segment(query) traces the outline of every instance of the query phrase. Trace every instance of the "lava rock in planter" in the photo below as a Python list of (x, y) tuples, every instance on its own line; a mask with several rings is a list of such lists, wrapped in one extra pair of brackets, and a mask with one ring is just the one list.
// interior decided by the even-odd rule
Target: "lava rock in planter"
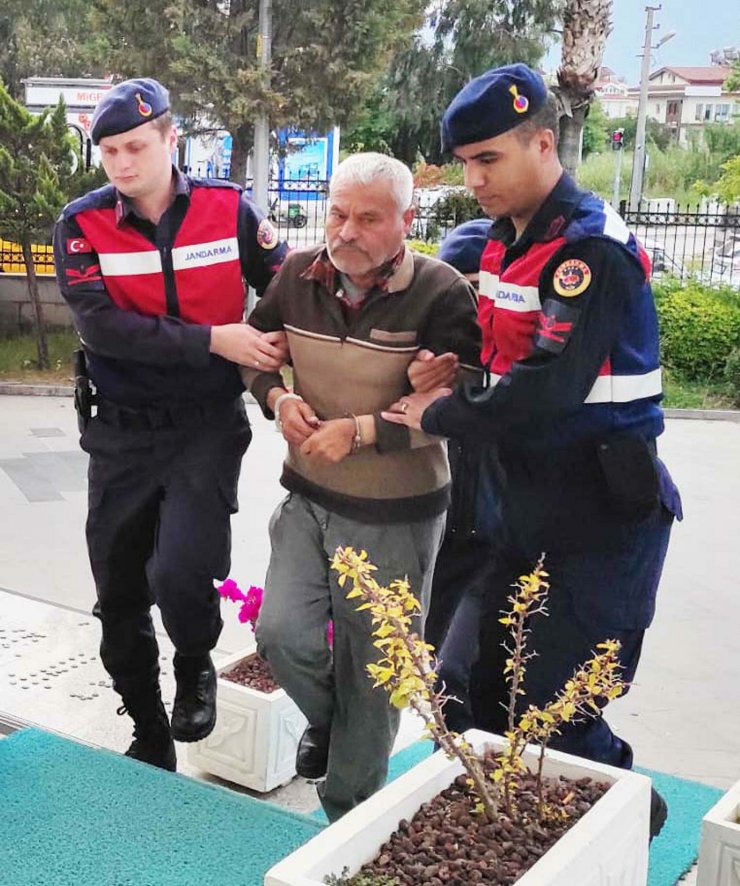
[[(517, 886), (603, 886), (616, 882), (623, 886), (644, 886), (647, 882), (650, 794), (650, 780), (645, 776), (553, 751), (547, 751), (544, 774), (557, 782), (560, 776), (583, 783), (605, 782), (611, 786), (584, 815), (516, 881)], [(443, 862), (436, 846), (436, 834), (418, 835), (407, 832), (413, 817), (423, 804), (428, 804), (434, 817), (434, 797), (449, 788), (462, 772), (461, 764), (439, 751), (384, 788), (271, 869), (265, 877), (265, 886), (321, 886), (326, 876), (340, 875), (345, 867), (352, 875), (374, 859), (393, 832), (406, 820), (405, 849), (416, 856), (414, 883), (428, 885), (440, 876)], [(503, 738), (471, 729), (465, 737), (478, 753), (489, 746), (496, 754), (506, 745)], [(457, 845), (470, 839), (466, 829), (471, 815), (466, 808), (456, 808)], [(536, 765), (537, 749), (524, 753), (524, 761), (532, 768)], [(481, 860), (489, 867), (495, 850), (487, 844)], [(466, 882), (487, 882), (471, 872)], [(588, 802), (574, 796), (572, 803)], [(499, 822), (487, 826), (494, 831)], [(451, 843), (450, 853), (455, 852), (455, 843)], [(379, 867), (387, 875), (386, 864)], [(524, 846), (517, 849), (518, 859)], [(507, 831), (502, 822), (499, 830)]]

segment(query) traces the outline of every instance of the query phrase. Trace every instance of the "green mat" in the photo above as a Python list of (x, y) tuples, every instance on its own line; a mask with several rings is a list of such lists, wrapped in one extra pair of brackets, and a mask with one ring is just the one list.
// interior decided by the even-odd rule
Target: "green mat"
[[(94, 749), (30, 728), (0, 741), (0, 877), (3, 886), (199, 886), (213, 882), (221, 886), (262, 886), (265, 870), (322, 830), (323, 811), (309, 817), (292, 813), (270, 803), (137, 764), (111, 752)], [(669, 805), (669, 820), (650, 848), (649, 886), (673, 886), (697, 857), (701, 818), (723, 793), (717, 788), (644, 769)], [(394, 779), (432, 752), (431, 742), (420, 741), (391, 757), (389, 778)]]
[[(650, 849), (648, 886), (673, 886), (685, 872), (690, 869), (698, 854), (702, 818), (711, 806), (715, 804), (723, 792), (717, 788), (647, 769), (636, 769), (651, 778), (655, 787), (664, 796), (669, 808), (669, 817), (661, 833), (652, 843)], [(389, 780), (393, 780), (432, 753), (433, 747), (431, 741), (419, 741), (392, 756), (389, 767)], [(323, 810), (319, 809), (312, 813), (316, 821), (327, 822)]]
[(133, 762), (113, 752), (95, 749), (30, 728), (0, 741), (0, 881), (3, 886), (217, 886), (262, 886), (266, 869), (320, 831), (322, 826), (311, 818), (289, 812), (269, 803)]

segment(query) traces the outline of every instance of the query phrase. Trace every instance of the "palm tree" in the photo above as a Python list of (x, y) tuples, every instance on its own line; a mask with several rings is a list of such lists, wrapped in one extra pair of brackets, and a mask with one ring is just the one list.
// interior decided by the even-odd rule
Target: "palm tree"
[(582, 130), (594, 93), (594, 87), (602, 62), (607, 38), (611, 30), (612, 0), (565, 0), (562, 17), (563, 23), (561, 65), (557, 74), (558, 85), (555, 90), (559, 100), (561, 115), (560, 119), (561, 135), (559, 151), (561, 163), (573, 175), (581, 159)]

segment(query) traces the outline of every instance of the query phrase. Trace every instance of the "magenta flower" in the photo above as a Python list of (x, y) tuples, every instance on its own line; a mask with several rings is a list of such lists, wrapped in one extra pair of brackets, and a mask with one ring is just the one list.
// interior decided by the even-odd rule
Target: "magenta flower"
[[(261, 606), (264, 592), (262, 588), (257, 586), (251, 586), (245, 594), (233, 579), (226, 579), (217, 589), (220, 596), (233, 602), (242, 604), (238, 613), (238, 618), (241, 623), (249, 624), (254, 632)], [(333, 644), (333, 623), (330, 619), (327, 628), (327, 640), (330, 648)]]
[(237, 584), (233, 579), (226, 579), (221, 586), (217, 588), (218, 593), (223, 597), (233, 602), (239, 602), (243, 600), (244, 596)]
[(251, 586), (246, 594), (242, 596), (243, 604), (240, 609), (238, 616), (240, 623), (249, 623), (254, 631), (256, 623), (262, 603), (263, 589), (256, 586)]

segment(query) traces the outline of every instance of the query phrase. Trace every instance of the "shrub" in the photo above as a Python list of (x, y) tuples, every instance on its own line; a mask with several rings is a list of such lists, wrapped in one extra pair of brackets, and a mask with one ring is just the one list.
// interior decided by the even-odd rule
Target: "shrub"
[(732, 399), (740, 406), (740, 347), (735, 347), (728, 356), (725, 365), (725, 376), (728, 382), (729, 394)]
[(406, 245), (415, 251), (419, 253), (431, 256), (436, 257), (439, 250), (439, 243), (428, 242), (423, 240), (414, 239), (406, 241)]
[(737, 299), (717, 290), (693, 282), (683, 288), (673, 280), (655, 287), (657, 309), (660, 323), (662, 356), (663, 362), (688, 379), (708, 379), (721, 377), (724, 372), (726, 362), (732, 350), (740, 346), (740, 305)]
[(432, 219), (449, 227), (455, 227), (469, 219), (485, 218), (485, 214), (473, 194), (463, 188), (450, 192), (436, 203), (433, 208)]

